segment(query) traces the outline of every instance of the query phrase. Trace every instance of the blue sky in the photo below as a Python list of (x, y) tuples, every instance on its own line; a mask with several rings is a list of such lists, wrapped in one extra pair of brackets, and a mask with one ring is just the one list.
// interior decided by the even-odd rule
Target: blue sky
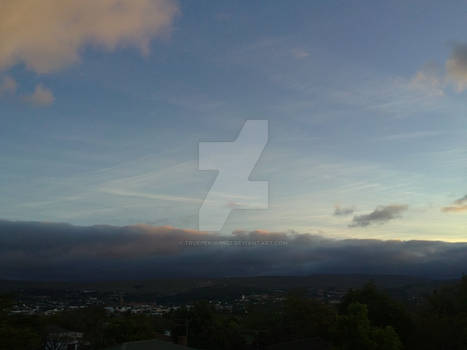
[[(199, 208), (215, 178), (215, 173), (198, 170), (198, 141), (235, 139), (246, 119), (269, 120), (269, 142), (250, 179), (269, 181), (269, 210), (234, 210), (222, 231), (241, 230), (297, 231), (339, 237), (465, 241), (467, 216), (462, 199), (467, 192), (466, 96), (467, 66), (465, 19), (467, 4), (461, 1), (358, 1), (267, 1), (187, 1), (153, 0), (161, 6), (153, 9), (147, 0), (138, 0), (120, 15), (126, 20), (148, 25), (127, 29), (123, 22), (89, 5), (76, 9), (113, 29), (109, 35), (104, 29), (63, 28), (64, 34), (50, 29), (49, 21), (60, 27), (69, 10), (53, 0), (31, 20), (18, 16), (23, 36), (11, 34), (5, 20), (17, 14), (19, 1), (6, 1), (7, 11), (0, 11), (0, 53), (0, 217), (7, 220), (65, 222), (82, 225), (104, 224), (127, 225), (138, 223), (196, 229)], [(344, 210), (347, 215), (335, 215), (336, 206)], [(367, 225), (354, 225), (362, 216)], [(77, 41), (70, 49), (65, 43)]]

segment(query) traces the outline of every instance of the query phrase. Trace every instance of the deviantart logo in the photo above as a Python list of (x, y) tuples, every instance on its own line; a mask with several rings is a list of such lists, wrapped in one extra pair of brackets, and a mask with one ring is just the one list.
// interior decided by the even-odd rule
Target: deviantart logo
[(199, 170), (217, 170), (218, 174), (199, 211), (199, 230), (206, 231), (220, 231), (224, 225), (232, 209), (268, 209), (268, 181), (250, 181), (249, 177), (261, 155), (268, 141), (268, 120), (247, 120), (235, 141), (229, 142), (199, 142)]

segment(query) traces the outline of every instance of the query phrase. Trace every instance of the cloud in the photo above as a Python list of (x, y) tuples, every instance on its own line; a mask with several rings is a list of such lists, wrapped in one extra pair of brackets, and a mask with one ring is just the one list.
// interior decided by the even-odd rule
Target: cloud
[(169, 0), (43, 0), (39, 1), (21, 0), (1, 0), (0, 5), (0, 70), (4, 70), (22, 62), (29, 69), (39, 73), (47, 73), (59, 70), (80, 60), (80, 54), (85, 46), (93, 46), (109, 51), (122, 47), (133, 47), (139, 49), (144, 54), (148, 54), (151, 38), (164, 35), (170, 28), (178, 9), (175, 1)]
[[(159, 227), (144, 225), (122, 226), (92, 226), (86, 227), (52, 223), (0, 221), (0, 279), (68, 280), (125, 279), (168, 277), (211, 277), (277, 275), (307, 275), (315, 273), (352, 273), (403, 274), (422, 275), (432, 277), (453, 277), (462, 274), (467, 263), (467, 243), (451, 243), (427, 241), (393, 241), (347, 239), (343, 240), (332, 239), (317, 235), (290, 232), (246, 231), (234, 231), (230, 236), (225, 236), (165, 226)], [(221, 244), (227, 240), (238, 244)]]
[(16, 81), (11, 77), (9, 76), (4, 76), (0, 82), (0, 96), (7, 95), (13, 95), (16, 93), (17, 85)]
[(424, 94), (424, 95), (433, 97), (440, 96), (444, 96), (444, 90), (445, 86), (442, 69), (438, 64), (432, 63), (426, 63), (416, 74), (409, 82), (409, 88)]
[(334, 215), (337, 216), (345, 216), (353, 214), (355, 210), (353, 209), (355, 208), (343, 208), (339, 206), (336, 206), (335, 208)]
[(462, 212), (467, 211), (467, 205), (464, 205), (460, 206), (453, 206), (443, 207), (442, 210), (444, 212)]
[(352, 222), (349, 226), (352, 227), (365, 227), (375, 223), (383, 224), (389, 221), (400, 217), (402, 212), (406, 211), (409, 207), (406, 205), (391, 205), (387, 206), (381, 206), (377, 208), (371, 213), (366, 215), (354, 216)]
[(414, 90), (422, 92), (431, 97), (443, 96), (449, 82), (455, 85), (457, 92), (463, 92), (467, 86), (467, 44), (463, 43), (456, 43), (453, 47), (449, 57), (444, 64), (444, 68), (435, 63), (426, 63), (418, 73), (410, 80), (409, 87)]
[(465, 197), (460, 198), (453, 202), (453, 204), (454, 205), (441, 208), (442, 211), (445, 212), (454, 212), (454, 213), (458, 212), (462, 212), (467, 211), (467, 195), (463, 196)]
[(296, 49), (292, 49), (291, 52), (292, 56), (296, 58), (297, 59), (302, 59), (306, 58), (310, 56), (310, 53), (307, 51), (303, 49), (299, 48), (294, 48)]
[(54, 103), (55, 99), (55, 98), (51, 90), (50, 90), (41, 84), (37, 84), (34, 91), (31, 95), (27, 95), (23, 97), (24, 101), (31, 104), (35, 106), (43, 107), (48, 106)]
[(458, 44), (454, 46), (454, 47), (450, 57), (446, 62), (447, 77), (454, 82), (457, 86), (457, 90), (460, 92), (464, 91), (467, 86), (467, 44)]
[(467, 202), (467, 195), (465, 195), (465, 196), (455, 201), (454, 203), (459, 205), (463, 204)]
[(436, 131), (417, 131), (395, 134), (388, 135), (381, 137), (377, 138), (377, 140), (384, 141), (401, 141), (408, 140), (425, 138), (430, 137), (434, 137), (442, 135), (447, 133), (439, 130)]
[[(54, 103), (55, 98), (51, 90), (47, 88), (41, 84), (37, 84), (34, 90), (31, 94), (22, 96), (22, 100), (35, 106), (43, 107), (48, 106)], [(5, 76), (0, 82), (0, 97), (8, 95), (11, 96), (16, 96), (16, 93), (18, 86), (17, 82), (13, 78), (9, 76)]]

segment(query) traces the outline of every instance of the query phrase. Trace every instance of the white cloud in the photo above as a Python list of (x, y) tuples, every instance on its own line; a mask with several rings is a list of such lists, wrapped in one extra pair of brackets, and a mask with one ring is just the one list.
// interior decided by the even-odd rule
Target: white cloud
[(29, 69), (39, 73), (53, 72), (79, 61), (81, 49), (89, 44), (111, 52), (120, 47), (134, 47), (140, 49), (143, 54), (148, 53), (150, 41), (153, 37), (162, 35), (168, 31), (178, 10), (175, 0), (43, 0), (39, 1), (23, 0), (1, 0), (0, 5), (0, 69), (4, 70), (23, 62)]
[(34, 91), (31, 95), (27, 95), (23, 97), (25, 101), (32, 104), (36, 106), (40, 106), (42, 107), (52, 105), (55, 100), (55, 98), (51, 90), (50, 90), (41, 84), (37, 84)]

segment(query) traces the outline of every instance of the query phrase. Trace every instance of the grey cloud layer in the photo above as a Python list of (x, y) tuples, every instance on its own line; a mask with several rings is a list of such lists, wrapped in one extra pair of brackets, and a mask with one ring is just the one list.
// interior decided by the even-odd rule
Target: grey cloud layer
[(390, 205), (388, 206), (382, 206), (377, 208), (369, 214), (364, 215), (354, 216), (352, 222), (349, 226), (352, 227), (364, 227), (376, 223), (382, 224), (386, 222), (400, 217), (402, 213), (408, 209), (408, 205)]
[[(0, 278), (60, 280), (127, 279), (167, 277), (208, 277), (270, 275), (303, 275), (315, 273), (368, 273), (413, 274), (441, 277), (459, 276), (467, 265), (467, 243), (454, 243), (422, 241), (336, 240), (309, 234), (235, 231), (228, 237), (169, 227), (155, 227), (142, 225), (125, 227), (105, 226), (80, 227), (64, 224), (36, 223), (0, 221)], [(213, 244), (227, 239), (237, 242), (259, 243), (255, 245), (227, 246)], [(186, 241), (202, 243), (196, 246), (185, 246)]]

